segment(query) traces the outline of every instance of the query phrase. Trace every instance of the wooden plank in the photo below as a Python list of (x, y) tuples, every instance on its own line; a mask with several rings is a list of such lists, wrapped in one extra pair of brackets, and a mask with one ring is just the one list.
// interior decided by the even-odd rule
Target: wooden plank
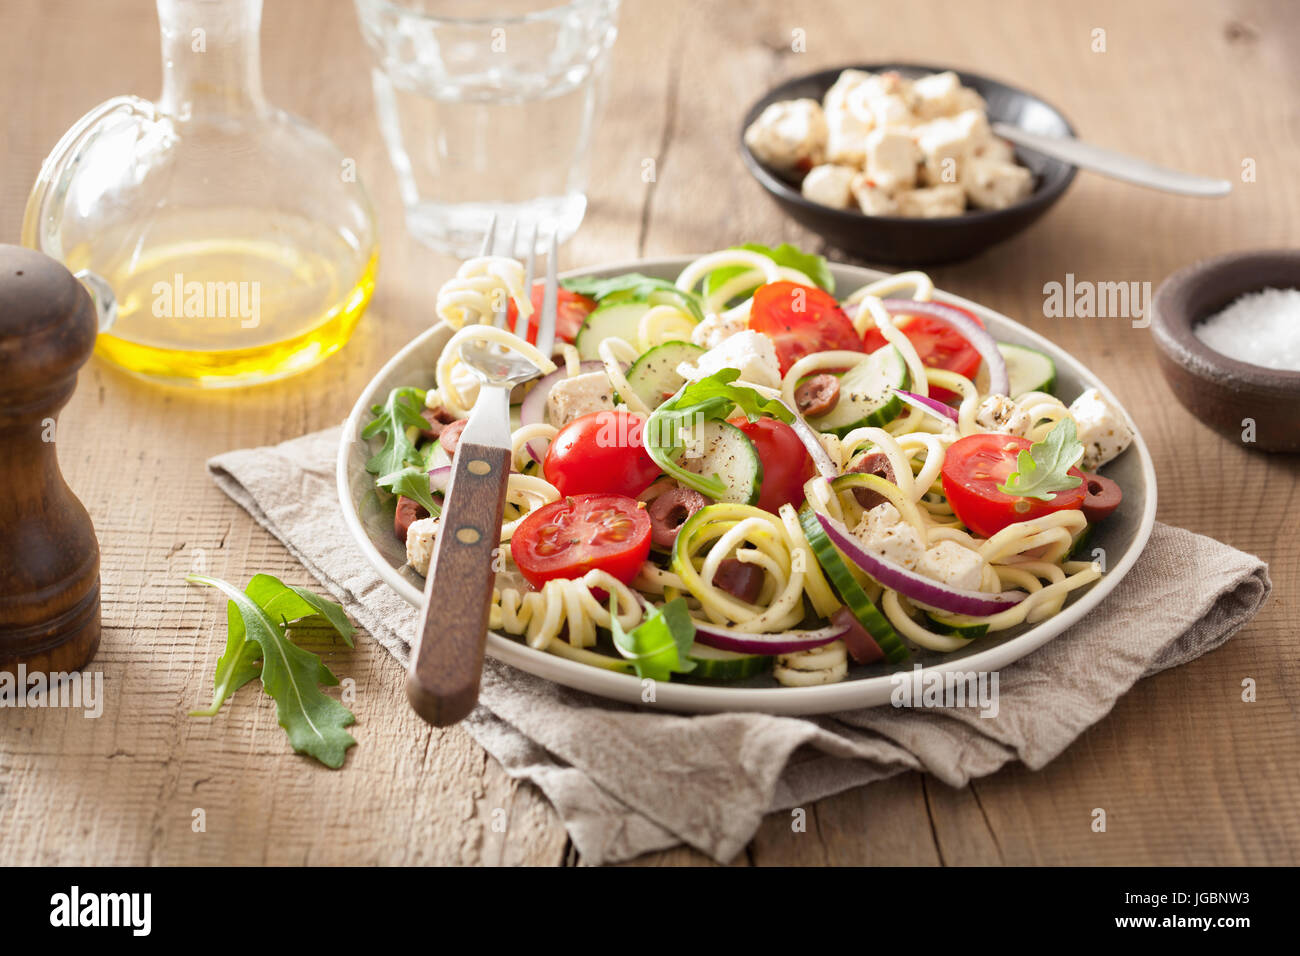
[[(1042, 773), (1013, 769), (959, 792), (933, 782), (873, 799), (870, 820), (899, 815), (931, 820), (897, 862), (985, 863), (989, 862), (1166, 863), (1288, 862), (1300, 844), (1300, 819), (1294, 811), (1297, 775), (1284, 769), (1298, 754), (1295, 734), (1285, 729), (1295, 712), (1295, 659), (1286, 649), (1295, 627), (1300, 555), (1289, 544), (1300, 529), (1300, 512), (1292, 507), (1300, 475), (1290, 459), (1263, 457), (1217, 438), (1174, 403), (1156, 369), (1149, 333), (1125, 319), (1048, 318), (1042, 286), (1072, 273), (1080, 280), (1151, 282), (1195, 259), (1244, 246), (1295, 243), (1300, 187), (1280, 174), (1295, 143), (1265, 117), (1277, 115), (1282, 89), (1295, 90), (1296, 67), (1284, 52), (1297, 42), (1296, 10), (1273, 4), (997, 4), (901, 5), (864, 50), (862, 37), (870, 22), (856, 3), (796, 11), (766, 5), (741, 18), (715, 6), (692, 16), (677, 38), (685, 50), (677, 114), (693, 117), (671, 146), (692, 158), (676, 179), (670, 164), (659, 189), (672, 190), (691, 217), (651, 210), (649, 249), (707, 249), (752, 239), (786, 239), (815, 248), (817, 239), (781, 216), (741, 169), (734, 153), (735, 124), (744, 107), (784, 77), (843, 63), (892, 60), (954, 64), (1023, 85), (1064, 108), (1084, 136), (1167, 164), (1236, 178), (1244, 157), (1273, 172), (1218, 203), (1180, 200), (1082, 174), (1060, 205), (1033, 229), (975, 260), (931, 270), (940, 286), (995, 307), (1054, 339), (1096, 369), (1132, 411), (1157, 457), (1161, 519), (1220, 539), (1270, 559), (1276, 597), (1257, 619), (1223, 651), (1136, 687), (1109, 718)], [(754, 862), (827, 862), (829, 852), (800, 845), (778, 813), (750, 847)], [(879, 858), (867, 827), (838, 834), (838, 852), (859, 863)], [(1267, 674), (1270, 700), (1241, 704), (1240, 681)], [(1111, 837), (1089, 830), (1093, 806), (1113, 806)], [(806, 30), (806, 53), (793, 53), (789, 38), (796, 27)], [(1094, 28), (1106, 29), (1106, 53), (1091, 50)], [(1247, 765), (1255, 786), (1236, 784)], [(1105, 739), (1103, 754), (1088, 745)]]
[[(1027, 322), (1094, 367), (1133, 412), (1156, 457), (1162, 520), (1219, 538), (1270, 560), (1276, 596), (1256, 620), (1218, 653), (1140, 684), (1097, 726), (1042, 772), (1013, 768), (957, 792), (913, 773), (808, 806), (806, 831), (793, 830), (789, 812), (771, 815), (737, 864), (1295, 863), (1300, 840), (1295, 634), (1300, 621), (1300, 470), (1292, 460), (1257, 455), (1211, 434), (1174, 403), (1155, 369), (1149, 333), (1122, 319), (1055, 319), (1043, 315), (1043, 283), (1065, 279), (1156, 282), (1185, 263), (1229, 249), (1296, 244), (1300, 186), (1292, 176), (1295, 131), (1279, 119), (1297, 91), (1297, 7), (1267, 2), (895, 4), (883, 26), (859, 3), (706, 5), (627, 3), (603, 121), (596, 136), (587, 223), (561, 254), (566, 267), (781, 238), (817, 248), (816, 239), (783, 217), (744, 172), (734, 149), (742, 109), (780, 78), (836, 64), (887, 58), (953, 64), (1022, 84), (1064, 108), (1083, 136), (1175, 166), (1233, 177), (1249, 157), (1259, 176), (1218, 203), (1175, 199), (1082, 175), (1058, 207), (1027, 233), (972, 261), (933, 270), (938, 284)], [(0, 711), (0, 863), (560, 863), (577, 861), (555, 814), (536, 790), (512, 782), (461, 730), (431, 731), (409, 713), (398, 666), (374, 643), (326, 653), (337, 673), (355, 680), (358, 746), (338, 774), (290, 754), (271, 705), (249, 686), (212, 721), (184, 716), (208, 687), (225, 617), (216, 597), (181, 580), (195, 562), (236, 581), (263, 570), (309, 586), (312, 582), (281, 547), (211, 485), (201, 462), (220, 451), (277, 441), (342, 420), (354, 396), (388, 356), (430, 322), (432, 293), (455, 264), (421, 248), (405, 234), (400, 200), (373, 116), (367, 62), (350, 4), (268, 3), (263, 41), (265, 81), (272, 102), (312, 120), (356, 158), (381, 219), (382, 264), (376, 297), (354, 342), (322, 368), (290, 382), (233, 395), (195, 395), (146, 387), (97, 362), (87, 369), (60, 426), (64, 472), (95, 518), (104, 554), (106, 713), (99, 721), (64, 712)], [(152, 95), (159, 83), (156, 23), (150, 6), (10, 0), (0, 36), (7, 160), (0, 172), (0, 231), (16, 238), (27, 190), (49, 146), (89, 106), (119, 91)], [(699, 852), (678, 848), (636, 862), (665, 865), (709, 863)], [(1258, 681), (1258, 701), (1241, 701), (1242, 679)], [(1095, 807), (1107, 809), (1107, 833), (1090, 830)], [(791, 51), (792, 30), (805, 30), (807, 53)], [(1090, 49), (1095, 28), (1106, 29), (1107, 52)], [(206, 833), (193, 832), (195, 809), (205, 810)]]

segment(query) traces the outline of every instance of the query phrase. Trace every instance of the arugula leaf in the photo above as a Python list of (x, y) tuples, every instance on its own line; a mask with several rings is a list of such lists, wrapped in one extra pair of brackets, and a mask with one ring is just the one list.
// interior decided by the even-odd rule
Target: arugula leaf
[(192, 573), (185, 580), (215, 587), (229, 598), (227, 613), (230, 626), (226, 652), (219, 662), (214, 682), (215, 698), (212, 707), (195, 715), (213, 715), (228, 696), (258, 673), (254, 666), (258, 656), (263, 659), (260, 674), (264, 690), (277, 702), (277, 721), (287, 732), (294, 751), (309, 754), (333, 769), (343, 765), (346, 750), (357, 743), (343, 728), (355, 723), (355, 715), (339, 702), (321, 692), (319, 683), (337, 684), (337, 680), (318, 656), (292, 643), (284, 634), (290, 619), (324, 620), (351, 644), (352, 626), (340, 606), (302, 588), (286, 585), (270, 575), (255, 575), (245, 593), (223, 580)]
[(260, 673), (260, 644), (247, 640), (243, 619), (233, 602), (228, 602), (227, 609), (228, 627), (227, 644), (224, 652), (218, 660), (214, 675), (214, 692), (212, 701), (207, 709), (190, 711), (189, 716), (215, 716), (225, 701), (237, 690)]
[(1017, 470), (1009, 475), (1004, 484), (998, 485), (998, 490), (1008, 494), (1050, 501), (1056, 497), (1054, 493), (1079, 487), (1083, 480), (1067, 472), (1084, 456), (1084, 446), (1078, 441), (1075, 423), (1070, 417), (1061, 419), (1043, 439), (1020, 452), (1017, 459)]
[[(807, 275), (818, 286), (831, 293), (835, 291), (835, 282), (825, 257), (804, 252), (792, 244), (784, 243), (774, 248), (755, 243), (747, 243), (732, 248), (756, 252), (767, 256), (779, 265), (795, 269)], [(706, 277), (704, 287), (706, 296), (731, 279), (748, 270), (742, 266), (731, 266), (715, 270)], [(752, 290), (747, 290), (741, 297), (747, 297)]]
[(697, 321), (702, 321), (704, 317), (699, 301), (693, 293), (678, 288), (671, 281), (646, 276), (639, 273), (630, 273), (619, 276), (609, 277), (584, 276), (561, 280), (561, 285), (571, 291), (599, 301), (614, 294), (625, 294), (624, 297), (634, 300), (644, 300), (654, 293), (668, 293), (678, 299)]
[(374, 475), (385, 475), (399, 471), (409, 465), (419, 464), (421, 459), (415, 444), (408, 435), (407, 428), (427, 429), (428, 423), (421, 413), (425, 405), (426, 391), (413, 387), (398, 387), (391, 391), (384, 404), (372, 406), (372, 412), (376, 417), (364, 427), (360, 436), (366, 440), (380, 433), (385, 433), (384, 447), (366, 462), (365, 468)]
[(679, 597), (649, 611), (644, 620), (630, 632), (624, 632), (617, 619), (615, 599), (611, 595), (611, 631), (616, 650), (632, 663), (638, 677), (662, 681), (670, 681), (672, 673), (687, 673), (695, 669), (695, 663), (687, 658), (687, 651), (694, 639), (695, 627), (685, 600)]
[(386, 489), (396, 495), (401, 495), (413, 499), (423, 507), (435, 518), (441, 515), (441, 507), (433, 500), (427, 467), (426, 465), (414, 465), (380, 477), (376, 479), (376, 485)]
[(685, 432), (711, 419), (723, 420), (738, 408), (752, 423), (764, 414), (790, 424), (794, 417), (782, 401), (764, 397), (753, 388), (732, 384), (741, 374), (737, 369), (725, 368), (701, 380), (687, 383), (671, 398), (653, 411), (644, 429), (647, 451), (660, 468), (682, 483), (712, 498), (719, 498), (725, 493), (726, 485), (716, 474), (710, 477), (699, 475), (684, 468), (674, 460), (686, 448)]
[[(259, 573), (252, 580), (244, 592), (274, 620), (278, 620), (285, 626), (294, 623), (302, 625), (328, 624), (351, 648), (354, 629), (340, 605), (319, 596), (307, 589), (285, 584), (272, 576)], [(190, 716), (215, 716), (224, 702), (246, 683), (260, 674), (261, 644), (247, 639), (243, 616), (234, 602), (227, 602), (228, 632), (226, 650), (218, 661), (214, 677), (214, 697), (207, 709), (190, 711)], [(320, 682), (329, 685), (337, 684), (337, 680), (322, 661)]]

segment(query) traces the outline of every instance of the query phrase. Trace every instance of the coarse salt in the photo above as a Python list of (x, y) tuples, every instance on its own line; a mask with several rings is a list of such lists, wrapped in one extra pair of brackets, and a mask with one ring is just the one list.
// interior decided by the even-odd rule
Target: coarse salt
[(1194, 327), (1194, 333), (1199, 340), (1215, 351), (1242, 362), (1275, 369), (1300, 371), (1300, 290), (1266, 288), (1261, 291), (1245, 294), (1225, 308)]

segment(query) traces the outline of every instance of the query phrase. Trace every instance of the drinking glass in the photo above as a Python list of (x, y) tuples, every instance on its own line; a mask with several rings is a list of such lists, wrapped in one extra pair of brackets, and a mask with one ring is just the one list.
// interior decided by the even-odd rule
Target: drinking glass
[(615, 39), (619, 0), (576, 0), (557, 6), (554, 0), (498, 0), (470, 4), (462, 0), (354, 0), (361, 30), (373, 57), (372, 78), (379, 126), (395, 169), (411, 234), (435, 250), (463, 258), (475, 254), (493, 214), (506, 230), (514, 223), (523, 235), (535, 224), (542, 230), (539, 245), (554, 230), (562, 242), (576, 232), (585, 212), (590, 153), (609, 52)]

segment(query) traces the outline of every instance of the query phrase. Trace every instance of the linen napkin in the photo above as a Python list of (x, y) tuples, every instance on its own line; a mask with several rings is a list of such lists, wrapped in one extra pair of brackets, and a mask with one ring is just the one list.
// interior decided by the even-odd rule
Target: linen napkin
[[(725, 863), (745, 848), (766, 813), (788, 809), (907, 770), (923, 770), (956, 787), (1016, 760), (1037, 770), (1055, 758), (1084, 730), (1102, 718), (1137, 679), (1197, 658), (1225, 642), (1259, 609), (1272, 587), (1263, 561), (1203, 536), (1157, 523), (1143, 556), (1090, 618), (999, 673), (998, 714), (986, 719), (975, 707), (936, 709), (879, 707), (814, 718), (741, 713), (685, 716), (619, 704), (553, 684), (488, 658), (483, 676), (480, 704), (463, 726), (514, 777), (532, 781), (552, 802), (585, 862), (617, 862), (684, 842)], [(367, 631), (405, 665), (419, 615), (367, 565), (344, 525), (337, 499), (334, 462), (341, 429), (333, 428), (273, 446), (225, 453), (207, 463), (217, 485), (285, 545)]]

